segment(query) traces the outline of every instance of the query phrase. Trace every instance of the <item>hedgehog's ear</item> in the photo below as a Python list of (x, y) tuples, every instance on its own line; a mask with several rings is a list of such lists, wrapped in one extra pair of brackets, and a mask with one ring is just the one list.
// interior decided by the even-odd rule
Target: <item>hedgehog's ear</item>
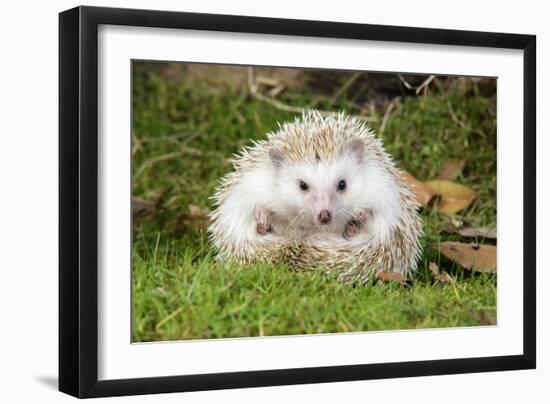
[(269, 149), (269, 156), (272, 162), (275, 167), (280, 167), (285, 159), (283, 152), (279, 148), (275, 147), (273, 147)]
[(363, 163), (365, 151), (365, 145), (363, 140), (359, 138), (354, 138), (348, 142), (346, 150), (349, 155), (359, 164)]

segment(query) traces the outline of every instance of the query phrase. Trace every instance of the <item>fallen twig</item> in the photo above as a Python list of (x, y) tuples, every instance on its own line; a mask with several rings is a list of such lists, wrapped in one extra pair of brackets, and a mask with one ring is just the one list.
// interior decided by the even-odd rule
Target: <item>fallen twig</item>
[(385, 113), (384, 114), (382, 122), (379, 130), (380, 136), (383, 135), (384, 131), (388, 121), (390, 115), (395, 106), (395, 100), (396, 99), (392, 100), (386, 109)]
[(135, 155), (137, 152), (138, 151), (143, 148), (142, 143), (143, 142), (134, 135), (136, 134), (132, 134), (132, 155)]
[(424, 81), (418, 86), (416, 87), (412, 85), (405, 79), (403, 75), (399, 74), (398, 73), (398, 77), (402, 83), (407, 89), (415, 91), (415, 95), (419, 95), (421, 91), (427, 89), (427, 88), (431, 82), (435, 79), (436, 75), (431, 75)]
[[(300, 107), (289, 105), (281, 102), (271, 97), (267, 96), (263, 94), (258, 91), (258, 87), (254, 80), (254, 71), (252, 67), (248, 67), (248, 88), (250, 93), (253, 97), (274, 107), (280, 110), (295, 113), (302, 114), (308, 109)], [(372, 121), (372, 118), (358, 115), (354, 115), (358, 120), (365, 121)], [(326, 111), (318, 110), (321, 115), (330, 115), (334, 113), (330, 111)]]
[(361, 72), (357, 72), (352, 75), (334, 94), (330, 99), (330, 103), (332, 106), (348, 88), (360, 77), (362, 73)]
[(161, 155), (160, 155), (145, 161), (136, 171), (134, 175), (134, 179), (135, 178), (139, 177), (142, 173), (152, 166), (157, 163), (175, 158), (179, 156), (180, 156), (180, 152), (174, 152)]
[[(418, 96), (422, 90), (427, 90), (428, 87), (430, 83), (434, 80), (436, 76), (432, 75), (431, 75), (419, 86), (417, 88), (415, 92)], [(426, 91), (425, 92), (426, 94)]]
[(452, 107), (450, 100), (447, 100), (447, 104), (451, 117), (452, 121), (460, 127), (464, 129), (473, 133), (476, 133), (485, 138), (486, 134), (482, 131), (478, 129), (473, 128), (458, 118)]
[(413, 88), (413, 86), (405, 79), (403, 75), (399, 74), (398, 73), (398, 77), (402, 83), (407, 89), (412, 90)]

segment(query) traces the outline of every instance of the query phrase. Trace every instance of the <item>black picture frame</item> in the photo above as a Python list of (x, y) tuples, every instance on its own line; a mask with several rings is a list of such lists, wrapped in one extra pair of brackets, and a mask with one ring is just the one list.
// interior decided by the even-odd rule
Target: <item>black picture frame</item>
[[(87, 7), (77, 7), (59, 14), (59, 287), (59, 390), (77, 397), (96, 397), (313, 383), (480, 372), (535, 368), (536, 364), (536, 197), (535, 125), (536, 119), (536, 36), (527, 35), (312, 21), (160, 11)], [(189, 375), (98, 381), (98, 140), (98, 28), (100, 24), (301, 36), (413, 43), (519, 49), (523, 51), (524, 68), (523, 119), (524, 219), (523, 240), (523, 351), (522, 355), (406, 362)]]

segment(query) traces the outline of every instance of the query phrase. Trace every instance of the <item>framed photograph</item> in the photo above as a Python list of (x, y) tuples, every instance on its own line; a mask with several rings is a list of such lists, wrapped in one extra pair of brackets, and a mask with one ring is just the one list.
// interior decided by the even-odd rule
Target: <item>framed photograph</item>
[(59, 286), (59, 389), (78, 398), (480, 372), (536, 368), (535, 317), (535, 36), (526, 35), (143, 10), (79, 7), (59, 14), (60, 253)]

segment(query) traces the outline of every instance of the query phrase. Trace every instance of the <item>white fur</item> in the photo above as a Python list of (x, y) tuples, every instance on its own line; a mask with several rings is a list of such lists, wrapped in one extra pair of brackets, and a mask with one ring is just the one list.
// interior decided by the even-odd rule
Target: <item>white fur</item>
[[(234, 245), (249, 245), (271, 243), (281, 240), (312, 238), (318, 243), (326, 242), (359, 247), (373, 241), (380, 242), (386, 239), (397, 224), (401, 213), (399, 189), (394, 178), (385, 168), (367, 153), (359, 160), (351, 152), (333, 161), (311, 161), (295, 163), (285, 161), (275, 165), (270, 159), (247, 169), (232, 186), (218, 209), (217, 225), (224, 229), (225, 236)], [(256, 232), (256, 222), (253, 211), (258, 207), (267, 209), (273, 213), (273, 232), (262, 236)], [(347, 222), (356, 217), (365, 209), (369, 209), (372, 213), (368, 221), (355, 236), (348, 240), (343, 237), (344, 228)], [(332, 221), (328, 224), (320, 224), (316, 217), (323, 208), (332, 212)], [(346, 180), (346, 189), (342, 192), (337, 190), (338, 183), (342, 180)], [(300, 181), (304, 181), (310, 188), (306, 191), (300, 190)]]

